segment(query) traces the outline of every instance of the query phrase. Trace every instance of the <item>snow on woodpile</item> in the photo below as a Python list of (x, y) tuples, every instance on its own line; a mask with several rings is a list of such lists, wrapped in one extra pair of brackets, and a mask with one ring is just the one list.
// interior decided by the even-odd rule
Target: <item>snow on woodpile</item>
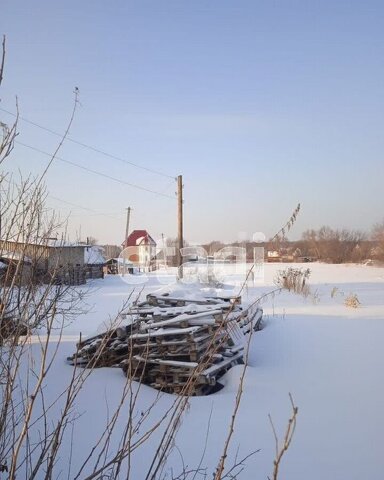
[(208, 394), (218, 389), (218, 381), (232, 366), (242, 363), (245, 344), (244, 335), (255, 329), (259, 329), (263, 311), (257, 307), (245, 309), (241, 308), (241, 297), (236, 296), (208, 293), (196, 288), (189, 289), (173, 287), (148, 294), (145, 302), (137, 303), (121, 314), (124, 324), (78, 344), (78, 351), (68, 359), (69, 363), (87, 367), (106, 366), (120, 366), (126, 375), (139, 382), (169, 393), (196, 395)]

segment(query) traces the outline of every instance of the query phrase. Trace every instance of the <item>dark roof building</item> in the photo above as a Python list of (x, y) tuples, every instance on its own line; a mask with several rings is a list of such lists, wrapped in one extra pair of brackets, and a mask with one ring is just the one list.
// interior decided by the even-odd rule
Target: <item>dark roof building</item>
[(150, 271), (155, 268), (156, 248), (156, 243), (146, 230), (134, 230), (127, 238), (123, 245), (124, 249), (122, 253), (124, 259), (133, 263), (133, 265), (141, 271)]
[(130, 247), (143, 245), (147, 245), (156, 246), (156, 243), (146, 230), (134, 230), (127, 238), (125, 242), (121, 245), (124, 247)]

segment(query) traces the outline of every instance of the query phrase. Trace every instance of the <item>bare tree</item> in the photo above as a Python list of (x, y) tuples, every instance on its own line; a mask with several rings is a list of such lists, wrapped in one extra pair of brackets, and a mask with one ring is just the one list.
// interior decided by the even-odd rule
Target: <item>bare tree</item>
[(225, 247), (225, 244), (220, 241), (216, 240), (214, 240), (201, 246), (206, 250), (206, 251), (208, 255), (212, 256), (221, 249)]
[(89, 245), (94, 246), (98, 244), (98, 242), (97, 238), (96, 238), (92, 236), (88, 236), (86, 240), (87, 245)]
[(362, 232), (357, 230), (341, 229), (333, 229), (328, 226), (324, 226), (317, 230), (307, 230), (302, 236), (305, 248), (308, 252), (318, 259), (324, 261), (331, 263), (341, 263), (364, 260), (367, 257), (368, 251), (366, 240), (366, 235)]
[(374, 243), (374, 254), (373, 256), (379, 260), (384, 260), (384, 220), (380, 223), (378, 223), (374, 225), (372, 230), (371, 237), (371, 238)]
[(121, 246), (115, 245), (111, 245), (107, 244), (109, 245), (103, 245), (105, 257), (106, 259), (117, 258), (118, 258), (122, 250)]

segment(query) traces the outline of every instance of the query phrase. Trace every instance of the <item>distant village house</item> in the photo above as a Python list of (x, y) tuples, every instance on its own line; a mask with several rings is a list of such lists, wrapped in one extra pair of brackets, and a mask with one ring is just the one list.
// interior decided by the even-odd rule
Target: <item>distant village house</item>
[(134, 230), (127, 238), (125, 242), (122, 245), (124, 249), (128, 248), (125, 254), (123, 254), (125, 260), (132, 264), (134, 268), (136, 268), (140, 271), (147, 272), (155, 269), (156, 263), (156, 243), (146, 230)]
[(1, 281), (6, 284), (14, 280), (16, 274), (18, 277), (17, 282), (20, 284), (25, 284), (31, 281), (36, 282), (50, 282), (54, 278), (56, 283), (63, 283), (73, 285), (85, 283), (86, 276), (84, 270), (85, 246), (77, 243), (70, 243), (62, 240), (52, 239), (44, 239), (40, 241), (24, 243), (25, 242), (4, 241), (0, 241), (0, 262), (7, 267), (1, 269)]

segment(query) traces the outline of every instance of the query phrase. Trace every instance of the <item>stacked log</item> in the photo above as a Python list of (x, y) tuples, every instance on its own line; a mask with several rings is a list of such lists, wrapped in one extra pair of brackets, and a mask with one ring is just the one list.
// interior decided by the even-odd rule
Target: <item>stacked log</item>
[(133, 306), (120, 316), (127, 326), (112, 329), (105, 333), (78, 343), (78, 351), (68, 359), (70, 363), (89, 367), (108, 366), (120, 366), (126, 375), (132, 379), (169, 393), (196, 395), (208, 394), (217, 389), (220, 377), (233, 366), (242, 362), (245, 343), (244, 335), (250, 332), (250, 328), (259, 329), (262, 317), (262, 310), (257, 307), (242, 309), (240, 297), (187, 298), (175, 295), (148, 294), (146, 301)]

